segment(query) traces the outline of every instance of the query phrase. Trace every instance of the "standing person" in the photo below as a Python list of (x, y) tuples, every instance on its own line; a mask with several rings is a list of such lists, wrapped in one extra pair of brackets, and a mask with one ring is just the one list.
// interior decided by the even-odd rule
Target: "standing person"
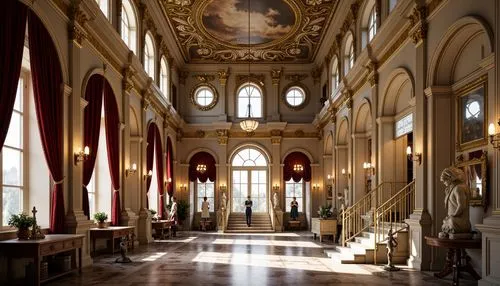
[(296, 201), (296, 197), (293, 197), (293, 201), (290, 204), (291, 209), (290, 214), (290, 215), (293, 221), (297, 219), (299, 214), (298, 211), (298, 202)]
[(172, 226), (171, 226), (173, 234), (173, 237), (176, 237), (176, 226), (178, 221), (177, 212), (177, 206), (176, 197), (173, 197), (170, 214), (169, 220), (172, 221)]
[(201, 206), (202, 213), (201, 214), (202, 223), (201, 223), (203, 232), (204, 231), (206, 231), (206, 227), (207, 221), (210, 217), (209, 210), (209, 202), (207, 201), (207, 197), (205, 196)]
[(250, 198), (250, 196), (248, 196), (246, 201), (245, 202), (246, 212), (245, 210), (246, 216), (246, 220), (248, 228), (249, 227), (251, 226), (251, 222), (252, 210), (253, 203)]

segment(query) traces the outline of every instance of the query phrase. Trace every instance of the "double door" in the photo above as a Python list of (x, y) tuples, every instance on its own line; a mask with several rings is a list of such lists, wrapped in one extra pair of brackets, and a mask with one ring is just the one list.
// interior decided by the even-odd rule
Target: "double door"
[(249, 195), (253, 203), (252, 212), (268, 212), (267, 203), (268, 199), (267, 192), (268, 187), (267, 170), (238, 169), (240, 170), (232, 170), (232, 212), (245, 212), (245, 202)]

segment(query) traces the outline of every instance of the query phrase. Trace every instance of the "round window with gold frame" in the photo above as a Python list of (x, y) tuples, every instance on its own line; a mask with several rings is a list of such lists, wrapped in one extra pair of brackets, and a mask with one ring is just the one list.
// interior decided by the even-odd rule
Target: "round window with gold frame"
[(307, 88), (303, 85), (299, 83), (290, 83), (283, 91), (282, 96), (282, 100), (285, 105), (289, 108), (293, 110), (299, 110), (305, 107), (307, 103), (309, 98)]
[(190, 98), (193, 105), (200, 110), (204, 111), (212, 109), (216, 105), (218, 101), (218, 94), (214, 86), (207, 83), (203, 83), (193, 87)]

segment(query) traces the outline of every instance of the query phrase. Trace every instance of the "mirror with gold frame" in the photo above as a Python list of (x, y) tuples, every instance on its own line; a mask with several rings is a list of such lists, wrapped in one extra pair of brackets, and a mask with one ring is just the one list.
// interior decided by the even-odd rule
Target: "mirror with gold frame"
[(488, 194), (487, 185), (487, 152), (484, 150), (480, 158), (475, 158), (470, 160), (464, 161), (461, 155), (457, 160), (456, 167), (460, 168), (464, 171), (466, 178), (466, 183), (470, 190), (470, 196), (469, 206), (482, 206), (486, 211)]

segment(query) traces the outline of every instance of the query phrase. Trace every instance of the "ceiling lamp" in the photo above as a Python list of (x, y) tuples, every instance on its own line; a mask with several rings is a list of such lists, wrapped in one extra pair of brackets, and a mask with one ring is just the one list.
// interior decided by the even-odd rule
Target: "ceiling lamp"
[(206, 172), (207, 168), (207, 166), (203, 164), (199, 164), (198, 166), (197, 164), (196, 171), (202, 174)]
[(248, 53), (247, 57), (248, 61), (248, 78), (247, 87), (249, 92), (248, 93), (248, 111), (247, 118), (244, 120), (240, 122), (240, 127), (245, 131), (250, 134), (254, 132), (257, 128), (259, 124), (259, 122), (253, 119), (251, 115), (250, 88), (251, 88), (250, 77), (251, 54), (250, 37), (251, 39), (250, 30), (250, 16), (251, 12), (250, 7), (250, 0), (248, 0)]
[(293, 166), (293, 170), (296, 172), (302, 172), (303, 170), (303, 166), (300, 164), (296, 164)]

